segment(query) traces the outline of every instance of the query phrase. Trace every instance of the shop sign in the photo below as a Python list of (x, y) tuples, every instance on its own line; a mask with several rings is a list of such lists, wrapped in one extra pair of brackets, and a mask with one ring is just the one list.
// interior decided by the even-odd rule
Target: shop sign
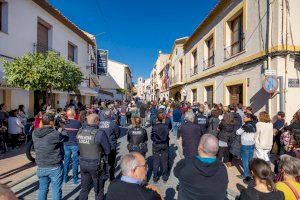
[(288, 79), (288, 87), (295, 88), (296, 88), (300, 86), (299, 81), (299, 79)]

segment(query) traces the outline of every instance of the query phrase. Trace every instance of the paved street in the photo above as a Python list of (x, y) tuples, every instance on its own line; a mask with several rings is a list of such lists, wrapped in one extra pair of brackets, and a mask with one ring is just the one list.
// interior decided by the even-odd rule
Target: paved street
[[(38, 181), (37, 177), (33, 176), (25, 181), (13, 187), (12, 188), (19, 198), (24, 199), (32, 200), (37, 199)], [(176, 199), (176, 193), (175, 189), (177, 184), (177, 181), (172, 172), (171, 173), (170, 177), (166, 185), (161, 181), (156, 185), (162, 193), (165, 198), (169, 200)], [(80, 185), (74, 186), (70, 180), (68, 183), (63, 185), (63, 199), (74, 199), (78, 198), (79, 193), (80, 189)], [(125, 133), (126, 135), (126, 129), (122, 129), (122, 133), (119, 142), (117, 160), (118, 161), (117, 168), (117, 177), (120, 177), (120, 160), (121, 156), (128, 152), (126, 147), (127, 143)], [(172, 169), (180, 158), (177, 147), (175, 145), (175, 140), (173, 136), (171, 136), (170, 158)], [(149, 141), (148, 145), (149, 151), (147, 155), (147, 159), (150, 170), (149, 168), (148, 178), (152, 177), (151, 167), (152, 165), (151, 146)], [(89, 199), (93, 199), (94, 194), (92, 190)], [(108, 181), (105, 186), (105, 192), (109, 184)], [(146, 130), (150, 133), (151, 127)], [(152, 179), (151, 179), (149, 184), (153, 184)], [(51, 198), (51, 189), (49, 194)]]
[[(1, 170), (1, 177), (6, 177), (6, 181), (1, 180), (2, 183), (8, 182), (9, 183), (18, 182), (18, 179), (24, 178), (25, 180), (18, 184), (17, 184), (11, 188), (17, 195), (21, 199), (25, 199), (32, 200), (37, 199), (38, 181), (36, 174), (28, 178), (25, 177), (33, 173), (36, 168), (35, 166), (30, 164), (26, 159), (24, 154), (13, 157), (12, 155), (10, 162), (2, 162), (5, 160), (3, 158), (0, 162)], [(177, 148), (177, 142), (175, 138), (171, 132), (170, 135), (170, 151), (169, 153), (170, 165), (172, 168), (169, 180), (165, 185), (161, 180), (156, 185), (159, 189), (164, 197), (168, 200), (177, 199), (176, 187), (178, 183), (177, 179), (173, 176), (173, 169), (176, 164), (182, 157), (181, 150)], [(239, 168), (232, 167), (228, 169), (229, 177), (229, 191), (236, 193), (242, 188), (247, 186), (239, 179), (235, 177), (239, 173)], [(126, 129), (123, 128), (121, 131), (121, 137), (119, 141), (118, 149), (116, 174), (118, 179), (120, 176), (120, 160), (121, 156), (128, 152), (126, 147), (127, 143), (126, 138)], [(77, 199), (79, 194), (80, 189), (80, 185), (74, 186), (71, 181), (67, 182), (69, 183), (63, 185), (63, 199)], [(149, 167), (148, 175), (149, 183), (153, 185), (152, 178), (152, 155), (151, 142), (148, 142), (148, 148), (149, 150), (147, 156), (147, 160)], [(19, 167), (15, 169), (8, 167), (8, 163), (18, 166), (14, 163), (24, 164), (24, 166)], [(91, 191), (89, 199), (93, 199), (94, 195), (93, 191)], [(147, 128), (148, 135), (150, 134), (151, 128)], [(105, 192), (109, 184), (108, 181), (105, 186)], [(12, 172), (8, 172), (2, 169), (10, 169)], [(48, 196), (51, 198), (51, 188)], [(18, 171), (16, 175), (13, 174), (13, 172)], [(15, 158), (14, 162), (11, 160)]]

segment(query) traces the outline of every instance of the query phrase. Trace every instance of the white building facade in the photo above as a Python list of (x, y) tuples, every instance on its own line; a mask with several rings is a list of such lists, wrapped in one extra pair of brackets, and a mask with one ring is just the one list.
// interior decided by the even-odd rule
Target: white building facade
[(98, 97), (99, 99), (104, 100), (130, 100), (132, 97), (132, 87), (133, 89), (132, 80), (132, 76), (130, 68), (128, 65), (120, 62), (109, 59), (108, 58), (107, 73), (107, 74), (103, 76), (100, 76), (100, 93)]
[[(74, 62), (84, 74), (84, 79), (82, 83), (79, 87), (81, 94), (77, 95), (71, 95), (66, 92), (57, 92), (54, 97), (56, 107), (64, 107), (69, 100), (75, 98), (75, 100), (80, 101), (85, 104), (89, 104), (91, 99), (90, 96), (94, 96), (98, 93), (89, 88), (89, 80), (91, 72), (92, 64), (90, 48), (95, 46), (95, 42), (46, 1), (30, 0), (23, 0), (19, 1), (11, 0), (1, 0), (1, 11), (2, 15), (1, 19), (0, 42), (0, 57), (10, 60), (12, 60), (16, 57), (32, 52), (43, 52), (47, 50), (53, 50), (59, 52), (59, 56)], [(15, 109), (18, 105), (23, 104), (31, 116), (37, 105), (43, 101), (43, 95), (32, 91), (27, 91), (20, 89), (10, 87), (3, 81), (3, 72), (2, 63), (0, 63), (0, 74), (1, 78), (0, 93), (0, 101), (6, 104), (9, 109)]]

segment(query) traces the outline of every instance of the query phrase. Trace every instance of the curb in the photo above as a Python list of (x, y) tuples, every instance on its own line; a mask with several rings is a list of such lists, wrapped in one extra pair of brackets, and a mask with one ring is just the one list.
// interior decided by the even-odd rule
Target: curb
[(32, 177), (36, 175), (36, 172), (33, 172), (28, 175), (16, 181), (12, 182), (8, 184), (6, 185), (11, 188), (23, 182)]

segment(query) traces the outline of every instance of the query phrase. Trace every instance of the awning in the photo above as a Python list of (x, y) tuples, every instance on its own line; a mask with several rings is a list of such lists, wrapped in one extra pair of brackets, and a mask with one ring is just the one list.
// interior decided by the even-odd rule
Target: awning
[(81, 95), (92, 96), (98, 96), (98, 92), (88, 87), (80, 86), (78, 87), (80, 88), (78, 88), (80, 92)]

